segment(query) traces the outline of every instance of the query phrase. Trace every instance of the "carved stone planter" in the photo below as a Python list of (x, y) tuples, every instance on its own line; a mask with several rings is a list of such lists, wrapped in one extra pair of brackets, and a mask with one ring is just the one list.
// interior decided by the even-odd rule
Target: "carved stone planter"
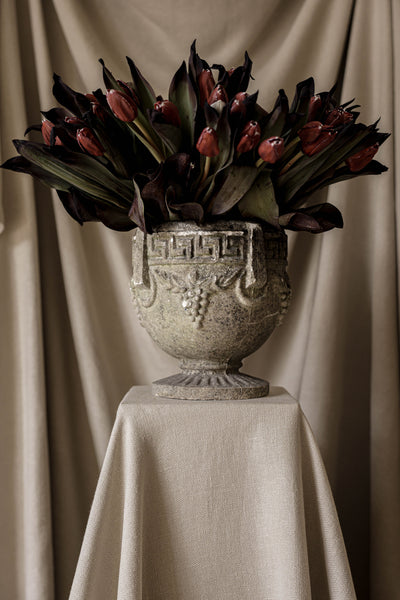
[(215, 223), (199, 226), (192, 222), (174, 222), (163, 224), (150, 236), (136, 229), (133, 239), (133, 273), (131, 288), (141, 322), (155, 342), (165, 351), (181, 361), (181, 373), (153, 383), (153, 394), (160, 396), (189, 399), (223, 399), (260, 397), (268, 394), (268, 382), (240, 373), (241, 360), (261, 346), (280, 322), (288, 308), (290, 289), (287, 273), (287, 239), (285, 233), (265, 231), (259, 224), (239, 221), (220, 221)]

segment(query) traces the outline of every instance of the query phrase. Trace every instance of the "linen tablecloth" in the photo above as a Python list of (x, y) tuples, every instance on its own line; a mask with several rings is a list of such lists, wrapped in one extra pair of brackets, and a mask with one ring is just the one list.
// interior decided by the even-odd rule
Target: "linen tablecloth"
[(311, 431), (298, 403), (283, 388), (272, 388), (269, 397), (239, 401), (186, 401), (152, 397), (150, 387), (133, 387), (120, 405), (96, 492), (69, 600), (332, 600), (353, 600), (355, 595), (342, 536), (326, 473)]

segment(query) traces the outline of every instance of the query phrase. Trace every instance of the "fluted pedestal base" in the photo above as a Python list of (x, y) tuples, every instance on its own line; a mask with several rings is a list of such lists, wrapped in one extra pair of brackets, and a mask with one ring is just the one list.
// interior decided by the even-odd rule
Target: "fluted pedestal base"
[(242, 373), (238, 369), (241, 365), (218, 367), (207, 363), (203, 368), (199, 368), (200, 361), (186, 361), (181, 364), (182, 372), (153, 382), (152, 391), (154, 396), (190, 400), (235, 400), (256, 398), (268, 396), (269, 390), (269, 383), (264, 380)]

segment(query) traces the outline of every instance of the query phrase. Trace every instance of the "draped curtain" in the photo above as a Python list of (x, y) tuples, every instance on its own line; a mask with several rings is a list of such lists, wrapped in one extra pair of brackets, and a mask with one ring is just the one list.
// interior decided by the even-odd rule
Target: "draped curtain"
[[(313, 74), (317, 90), (326, 90), (339, 79), (342, 101), (354, 98), (362, 105), (361, 122), (371, 123), (381, 116), (380, 130), (394, 132), (379, 152), (379, 160), (391, 168), (386, 174), (336, 184), (323, 196), (342, 211), (346, 227), (322, 235), (292, 234), (289, 239), (289, 269), (294, 297), (286, 319), (267, 344), (245, 362), (246, 371), (285, 387), (300, 401), (317, 439), (329, 475), (359, 599), (392, 600), (400, 597), (400, 468), (398, 272), (397, 244), (399, 196), (395, 172), (400, 155), (396, 133), (400, 101), (399, 56), (400, 5), (396, 0), (191, 0), (156, 0), (142, 3), (137, 0), (2, 0), (0, 7), (0, 74), (1, 162), (15, 154), (10, 140), (22, 137), (26, 126), (40, 121), (40, 111), (55, 105), (51, 92), (53, 70), (74, 88), (86, 93), (101, 86), (100, 56), (119, 79), (129, 79), (125, 56), (131, 56), (159, 94), (166, 95), (172, 75), (188, 55), (190, 43), (196, 38), (199, 54), (209, 61), (232, 66), (242, 63), (246, 48), (254, 63), (251, 91), (259, 90), (260, 105), (271, 109), (279, 87), (292, 96), (297, 82)], [(156, 347), (140, 325), (130, 300), (130, 233), (116, 233), (94, 222), (81, 227), (66, 214), (55, 194), (27, 176), (1, 171), (0, 196), (0, 411), (0, 532), (0, 597), (6, 600), (59, 600), (67, 598), (96, 483), (118, 404), (129, 388), (176, 372), (176, 362)]]

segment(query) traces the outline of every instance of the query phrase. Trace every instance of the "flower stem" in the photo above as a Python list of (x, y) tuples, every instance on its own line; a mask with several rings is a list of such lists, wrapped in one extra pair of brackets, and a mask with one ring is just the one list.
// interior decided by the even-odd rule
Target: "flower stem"
[(286, 173), (292, 166), (298, 160), (303, 156), (304, 156), (304, 152), (300, 151), (286, 164), (280, 172), (279, 175), (280, 176)]
[(128, 124), (131, 130), (137, 135), (136, 127), (139, 130), (140, 134), (139, 138), (142, 142), (148, 149), (153, 156), (157, 161), (159, 163), (163, 162), (164, 158), (160, 152), (156, 147), (148, 132), (144, 126), (138, 120), (134, 120), (136, 121)]
[(293, 147), (299, 143), (300, 139), (297, 135), (285, 148), (284, 152), (283, 157), (289, 153), (292, 149)]
[(203, 174), (200, 183), (200, 185), (204, 182), (208, 175), (211, 163), (211, 157), (207, 156), (205, 160), (205, 164)]

